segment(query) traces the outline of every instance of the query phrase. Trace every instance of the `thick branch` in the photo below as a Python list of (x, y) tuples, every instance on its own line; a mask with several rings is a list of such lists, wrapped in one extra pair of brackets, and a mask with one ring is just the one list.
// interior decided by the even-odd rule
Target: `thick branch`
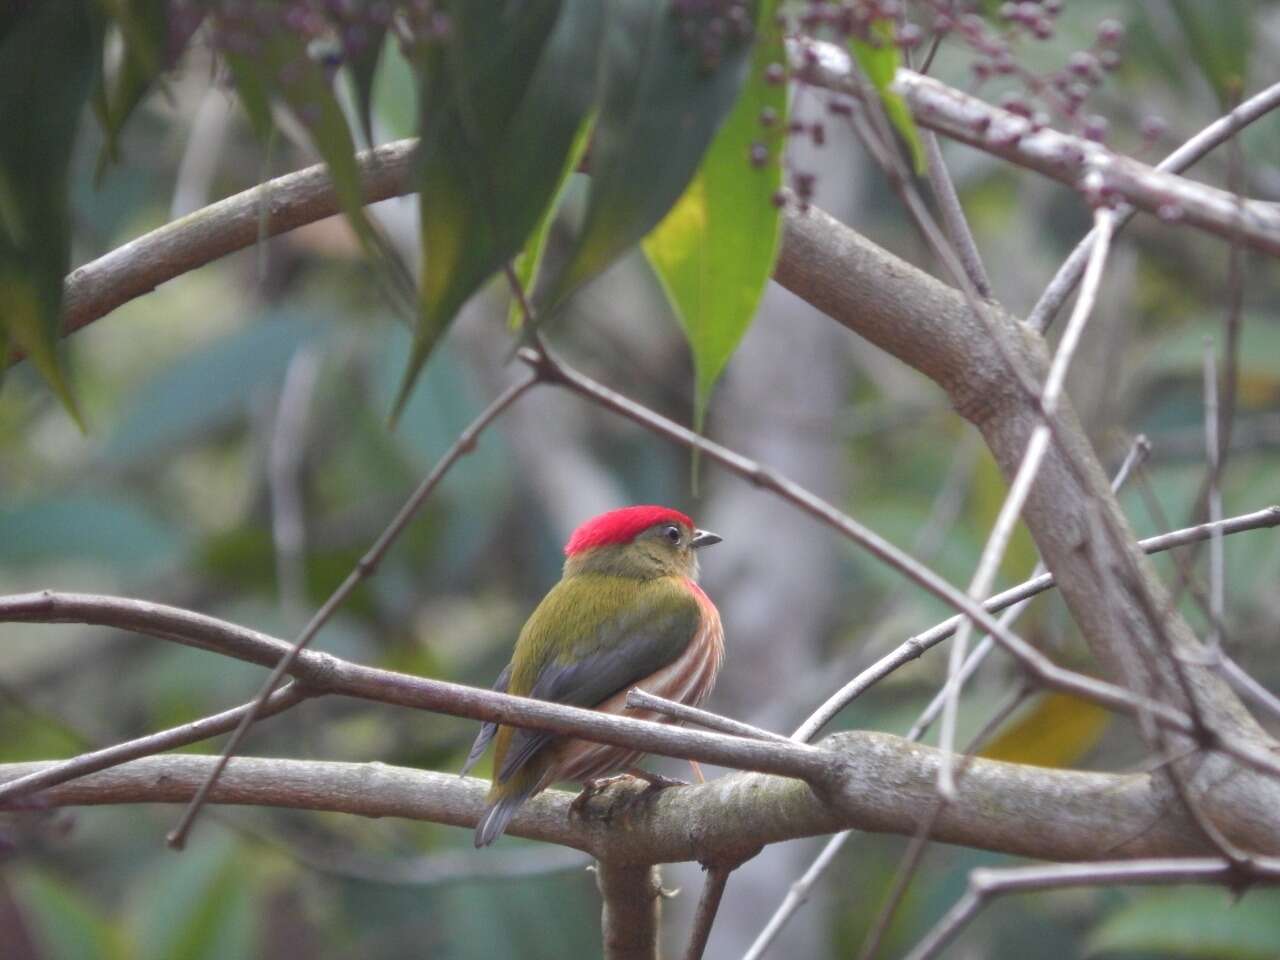
[[(604, 818), (619, 807), (629, 785), (614, 786), (591, 800), (585, 817), (569, 817), (570, 792), (550, 790), (527, 803), (512, 821), (511, 834), (569, 846), (617, 863), (730, 862), (753, 854), (761, 845), (850, 828), (910, 836), (935, 805), (939, 752), (886, 734), (856, 731), (824, 739), (823, 756), (833, 757), (834, 785), (823, 800), (797, 780), (760, 774), (730, 774), (702, 785), (667, 789), (618, 813), (626, 828)], [(934, 834), (936, 840), (1040, 859), (1077, 860), (1203, 855), (1213, 851), (1176, 802), (1170, 805), (1150, 775), (1089, 773), (1024, 766), (977, 758), (958, 785), (957, 799), (939, 815)], [(487, 781), (384, 765), (235, 757), (211, 795), (214, 803), (275, 806), (377, 817), (392, 816), (471, 828), (483, 810)], [(53, 807), (138, 803), (182, 803), (189, 799), (214, 762), (212, 757), (173, 755), (146, 758), (43, 791), (41, 801)], [(1257, 796), (1253, 808), (1219, 821), (1232, 837), (1264, 853), (1280, 850), (1274, 798)], [(36, 773), (45, 763), (0, 765), (0, 782)]]

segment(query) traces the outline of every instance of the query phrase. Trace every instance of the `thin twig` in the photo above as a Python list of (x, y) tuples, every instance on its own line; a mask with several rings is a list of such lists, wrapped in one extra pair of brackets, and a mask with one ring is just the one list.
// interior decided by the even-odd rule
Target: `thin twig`
[(628, 691), (625, 703), (626, 709), (646, 710), (664, 714), (678, 720), (736, 736), (779, 742), (790, 742), (788, 737), (731, 718), (652, 694), (636, 686)]
[[(909, 639), (860, 673), (834, 693), (797, 729), (791, 738), (808, 743), (845, 707), (871, 686), (903, 665), (954, 634), (962, 618), (956, 615)], [(1145, 553), (1153, 554), (1205, 540), (1211, 536), (1213, 528), (1206, 523), (1139, 541), (1138, 545)], [(996, 613), (1053, 587), (1055, 583), (1053, 575), (1046, 573), (992, 597), (983, 604), (987, 610)], [(1273, 506), (1224, 521), (1221, 528), (1227, 535), (1245, 530), (1280, 526), (1280, 506)]]
[[(1204, 428), (1207, 464), (1207, 501), (1209, 522), (1221, 520), (1223, 510), (1220, 479), (1219, 411), (1216, 362), (1212, 337), (1205, 337), (1203, 372)], [(1223, 539), (1219, 530), (1210, 538), (1210, 584), (1209, 603), (1210, 623), (1207, 644), (1211, 653), (1218, 652), (1222, 642), (1221, 627), (1225, 614)]]
[[(896, 872), (879, 914), (869, 930), (858, 955), (858, 960), (871, 960), (877, 952), (931, 840), (934, 825), (949, 801), (945, 797), (937, 796), (929, 814), (921, 824), (912, 838)], [(966, 767), (976, 753), (1032, 692), (1032, 687), (1020, 682), (968, 744), (956, 770), (957, 779), (962, 778)]]
[(1079, 887), (1196, 884), (1229, 885), (1242, 882), (1274, 884), (1280, 881), (1280, 858), (1258, 858), (1251, 862), (1249, 876), (1242, 876), (1233, 864), (1220, 858), (1199, 857), (1110, 862), (1079, 863), (999, 869), (977, 869), (970, 874), (969, 891), (907, 956), (907, 960), (929, 960), (949, 944), (991, 899), (999, 895)]
[[(146, 756), (157, 754), (202, 741), (234, 729), (255, 703), (251, 702), (235, 708), (162, 731), (82, 754), (44, 767), (38, 772), (0, 784), (0, 805), (16, 798)], [(291, 708), (314, 694), (303, 684), (293, 681), (274, 692), (260, 710), (259, 717), (273, 716)]]
[[(1108, 254), (1112, 220), (1111, 210), (1101, 206), (1095, 212), (1095, 228), (1098, 232), (1098, 242), (1094, 245), (1081, 293), (1050, 368), (1041, 397), (1042, 419), (1033, 430), (1022, 460), (983, 552), (968, 591), (970, 597), (977, 600), (988, 593), (1049, 446), (1051, 430), (1048, 422), (1056, 410), (1070, 363), (1096, 300)], [(960, 690), (959, 674), (967, 653), (972, 624), (963, 620), (951, 648), (948, 672), (948, 699), (943, 709), (940, 742), (945, 757), (953, 750)], [(945, 760), (939, 772), (939, 791), (949, 798), (955, 793), (951, 765)]]
[(707, 867), (704, 888), (696, 909), (693, 929), (684, 956), (684, 960), (702, 960), (726, 885), (733, 868), (727, 865), (712, 865)]
[(947, 170), (937, 136), (931, 131), (922, 131), (921, 135), (927, 163), (927, 173), (932, 193), (937, 203), (947, 237), (960, 260), (971, 283), (981, 298), (991, 297), (991, 285), (975, 240), (953, 182)]
[[(1151, 445), (1145, 435), (1140, 434), (1132, 442), (1111, 484), (1112, 491), (1118, 493), (1138, 466), (1142, 464), (1150, 453)], [(947, 701), (947, 688), (940, 689), (907, 734), (909, 739), (919, 739), (925, 734)], [(994, 647), (994, 639), (988, 633), (974, 649), (959, 671), (958, 683), (962, 688), (977, 670)], [(1030, 603), (1030, 597), (1007, 608), (999, 620), (1011, 628)], [(1033, 580), (1047, 572), (1042, 559), (1032, 571), (1029, 579)]]
[(182, 848), (196, 816), (231, 756), (235, 753), (261, 708), (302, 651), (358, 585), (374, 573), (388, 550), (454, 463), (473, 449), (480, 434), (514, 402), (540, 380), (537, 370), (510, 386), (483, 411), (463, 432), (413, 493), (351, 572), (311, 619), (285, 655), (274, 667), (260, 691), (253, 706), (245, 713), (229, 740), (206, 782), (191, 801), (174, 829), (167, 837), (168, 844), (177, 849)]
[[(1035, 124), (1030, 119), (995, 106), (934, 79), (906, 69), (898, 69), (891, 88), (902, 97), (918, 125), (1077, 189), (1088, 174), (1098, 174), (1101, 188), (1117, 198), (1155, 215), (1176, 207), (1178, 223), (1193, 226), (1232, 241), (1237, 236), (1249, 246), (1272, 255), (1280, 254), (1280, 212), (1273, 204), (1251, 199), (1238, 204), (1228, 192), (1159, 170), (1089, 140)], [(852, 56), (835, 44), (804, 38), (788, 41), (788, 55), (799, 75), (807, 82), (839, 92), (850, 93), (868, 103), (871, 99), (859, 81)]]
[[(1280, 83), (1276, 83), (1245, 101), (1236, 108), (1210, 124), (1171, 153), (1154, 168), (1159, 171), (1176, 173), (1185, 170), (1219, 145), (1234, 138), (1236, 133), (1280, 106)], [(1076, 246), (1050, 282), (1028, 316), (1027, 323), (1041, 333), (1045, 332), (1082, 277), (1096, 235), (1092, 230)], [(1128, 204), (1116, 208), (1115, 232), (1121, 230), (1138, 211)]]

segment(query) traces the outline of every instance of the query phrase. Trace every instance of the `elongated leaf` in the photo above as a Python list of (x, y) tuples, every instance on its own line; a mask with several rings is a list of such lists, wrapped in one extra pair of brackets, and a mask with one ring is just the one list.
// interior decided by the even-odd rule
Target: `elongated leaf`
[(751, 322), (773, 268), (780, 237), (781, 214), (772, 197), (781, 186), (781, 158), (787, 121), (786, 86), (766, 81), (767, 67), (786, 60), (781, 30), (774, 21), (775, 3), (764, 3), (758, 18), (757, 37), (749, 78), (735, 106), (711, 144), (692, 183), (668, 215), (644, 240), (644, 249), (687, 336), (694, 358), (696, 381), (695, 423), (700, 430), (711, 390)]
[(344, 60), (348, 70), (355, 97), (356, 109), (366, 143), (371, 147), (375, 145), (372, 127), (372, 102), (374, 86), (387, 34), (387, 26), (374, 21), (365, 9), (357, 7), (354, 14), (339, 14), (339, 30)]
[(894, 25), (889, 19), (880, 19), (871, 24), (869, 42), (851, 34), (849, 41), (850, 51), (880, 97), (887, 116), (909, 147), (916, 172), (921, 174), (925, 167), (924, 153), (918, 130), (902, 97), (891, 89), (897, 70), (901, 63), (900, 53), (894, 41)]
[(223, 25), (230, 38), (225, 58), (234, 76), (237, 89), (259, 137), (267, 141), (272, 126), (269, 107), (272, 97), (280, 97), (307, 130), (313, 145), (324, 161), (333, 180), (341, 208), (370, 255), (378, 255), (377, 244), (364, 213), (362, 193), (352, 137), (326, 71), (309, 55), (303, 37), (278, 25), (267, 26), (252, 32), (249, 25), (242, 23), (233, 28)]
[[(552, 200), (544, 210), (516, 262), (515, 272), (521, 287), (528, 298), (532, 298), (549, 236), (566, 191), (589, 145), (594, 118), (589, 116), (583, 122), (566, 158), (560, 181)], [(520, 328), (524, 320), (523, 309), (519, 299), (513, 296), (509, 307), (508, 320), (509, 327), (514, 330)]]
[(69, 264), (68, 170), (78, 122), (90, 92), (99, 50), (100, 25), (91, 6), (77, 0), (44, 0), (7, 17), (0, 41), (0, 178), (0, 326), (54, 390), (72, 417), (81, 422), (57, 348), (61, 322), (62, 281)]
[(717, 56), (709, 63), (700, 39), (686, 37), (685, 30), (699, 25), (690, 13), (674, 11), (672, 0), (612, 0), (605, 40), (606, 68), (591, 152), (591, 185), (587, 206), (568, 263), (540, 300), (552, 309), (580, 286), (603, 271), (661, 221), (688, 186), (710, 142), (733, 105), (746, 78), (751, 44), (726, 34)]
[(118, 161), (119, 135), (126, 121), (170, 63), (177, 58), (203, 15), (202, 11), (179, 12), (171, 30), (168, 0), (100, 0), (119, 26), (123, 42), (119, 65), (110, 81), (104, 76), (101, 80), (99, 115), (103, 127), (104, 141), (98, 162), (97, 173), (100, 177), (107, 164)]
[(422, 145), (418, 168), (423, 246), (420, 315), (413, 348), (395, 409), (400, 410), (425, 360), (464, 302), (500, 267), (519, 251), (556, 193), (566, 159), (594, 95), (603, 19), (602, 4), (538, 0), (515, 4), (492, 0), (468, 0), (450, 5), (451, 27), (447, 40), (427, 46), (421, 58)]

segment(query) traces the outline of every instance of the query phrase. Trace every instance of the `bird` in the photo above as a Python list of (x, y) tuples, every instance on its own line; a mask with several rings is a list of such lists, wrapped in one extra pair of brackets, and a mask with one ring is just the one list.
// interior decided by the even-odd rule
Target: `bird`
[[(689, 705), (699, 706), (712, 691), (724, 657), (724, 632), (718, 610), (697, 582), (699, 550), (722, 541), (721, 536), (697, 528), (686, 513), (656, 505), (636, 505), (608, 511), (581, 524), (566, 542), (562, 577), (540, 602), (519, 633), (510, 662), (499, 675), (492, 689), (511, 694), (670, 723), (669, 715), (624, 707), (632, 687)], [(575, 806), (591, 794), (606, 776), (623, 770), (646, 780), (654, 790), (677, 782), (634, 767), (642, 752), (493, 722), (483, 724), (460, 774), (465, 775), (494, 741), (493, 780), (475, 834), (476, 848), (488, 846), (501, 836), (522, 804), (555, 782), (576, 781), (585, 787)]]

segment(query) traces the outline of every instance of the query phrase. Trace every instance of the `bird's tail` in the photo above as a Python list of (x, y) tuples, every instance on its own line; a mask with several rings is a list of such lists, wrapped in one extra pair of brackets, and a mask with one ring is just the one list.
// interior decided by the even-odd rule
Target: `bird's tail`
[(476, 826), (474, 845), (479, 848), (488, 846), (501, 836), (520, 807), (535, 790), (525, 790), (502, 796), (490, 802)]

